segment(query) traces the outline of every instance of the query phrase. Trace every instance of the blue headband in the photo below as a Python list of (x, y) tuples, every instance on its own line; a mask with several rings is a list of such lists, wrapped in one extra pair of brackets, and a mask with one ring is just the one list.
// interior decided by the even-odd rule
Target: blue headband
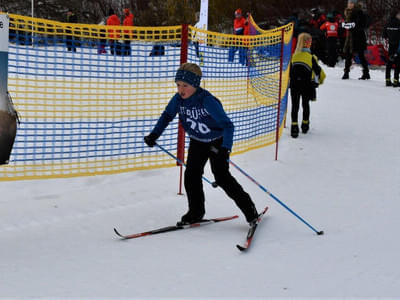
[(200, 86), (201, 76), (199, 76), (196, 74), (190, 71), (184, 70), (178, 70), (175, 77), (175, 82), (179, 81), (183, 81), (191, 85), (196, 88), (197, 88)]

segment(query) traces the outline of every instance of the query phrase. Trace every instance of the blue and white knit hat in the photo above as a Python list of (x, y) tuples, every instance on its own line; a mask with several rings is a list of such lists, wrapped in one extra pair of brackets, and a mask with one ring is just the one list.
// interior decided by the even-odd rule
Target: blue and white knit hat
[(183, 81), (191, 85), (196, 88), (197, 88), (200, 86), (201, 76), (198, 75), (190, 71), (186, 70), (179, 69), (176, 74), (175, 78), (175, 82), (179, 81)]

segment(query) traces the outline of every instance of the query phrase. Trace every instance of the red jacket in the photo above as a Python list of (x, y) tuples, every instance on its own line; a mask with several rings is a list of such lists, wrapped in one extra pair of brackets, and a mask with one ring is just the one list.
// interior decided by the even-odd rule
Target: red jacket
[(127, 17), (126, 15), (123, 21), (123, 26), (134, 26), (134, 16), (131, 12)]
[[(107, 25), (114, 26), (120, 26), (121, 24), (120, 20), (116, 14), (112, 15), (107, 19)], [(112, 38), (120, 38), (120, 35), (117, 30), (111, 29), (108, 30), (109, 34), (109, 37)], [(118, 33), (114, 34), (114, 32), (115, 31)]]
[(318, 28), (326, 21), (326, 16), (323, 14), (322, 14), (317, 18), (319, 19), (314, 19), (314, 18), (310, 20), (309, 24), (313, 27)]
[[(123, 21), (123, 26), (134, 26), (134, 16), (131, 12), (127, 17), (126, 15)], [(130, 30), (124, 30), (125, 36), (125, 38), (131, 39), (132, 37), (132, 31)]]
[(248, 33), (248, 24), (247, 20), (243, 17), (239, 17), (241, 18), (235, 18), (234, 21), (234, 34), (239, 35), (244, 35), (247, 30)]
[(325, 31), (326, 31), (326, 36), (329, 37), (338, 37), (338, 30), (339, 26), (337, 22), (330, 22), (328, 21), (321, 25), (320, 30)]

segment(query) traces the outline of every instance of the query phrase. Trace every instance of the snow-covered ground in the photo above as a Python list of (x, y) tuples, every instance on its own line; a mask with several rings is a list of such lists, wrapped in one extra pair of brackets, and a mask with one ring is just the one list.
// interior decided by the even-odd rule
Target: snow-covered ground
[[(173, 168), (97, 177), (0, 183), (0, 297), (41, 297), (120, 298), (167, 297), (200, 298), (335, 297), (400, 297), (400, 243), (398, 231), (400, 227), (400, 124), (398, 116), (400, 109), (400, 89), (384, 87), (384, 72), (380, 70), (371, 71), (372, 81), (359, 81), (360, 69), (355, 66), (348, 81), (341, 81), (342, 69), (326, 69), (327, 81), (318, 91), (319, 99), (312, 106), (310, 133), (293, 140), (286, 129), (280, 142), (279, 160), (274, 162), (274, 146), (231, 157), (236, 163), (319, 230), (325, 230), (323, 237), (317, 235), (236, 170), (232, 169), (233, 174), (251, 195), (260, 210), (269, 203), (271, 209), (260, 226), (249, 253), (240, 253), (234, 246), (245, 239), (247, 224), (242, 216), (236, 220), (193, 229), (126, 241), (119, 240), (112, 231), (114, 226), (124, 233), (134, 233), (175, 223), (186, 210), (186, 198), (178, 194), (178, 168)], [(205, 185), (208, 217), (226, 216), (241, 213), (221, 190)], [(208, 168), (206, 176), (211, 177)]]

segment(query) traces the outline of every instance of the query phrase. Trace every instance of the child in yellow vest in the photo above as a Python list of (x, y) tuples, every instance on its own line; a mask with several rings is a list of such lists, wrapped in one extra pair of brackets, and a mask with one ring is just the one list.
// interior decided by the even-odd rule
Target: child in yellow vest
[(303, 118), (301, 128), (303, 133), (307, 133), (309, 129), (310, 117), (310, 110), (309, 101), (316, 101), (316, 88), (323, 83), (326, 76), (323, 70), (318, 64), (318, 58), (314, 55), (311, 54), (311, 50), (312, 38), (310, 34), (306, 33), (301, 33), (298, 38), (296, 49), (291, 61), (290, 78), (290, 84), (292, 104), (292, 108), (291, 117), (292, 121), (291, 130), (291, 135), (293, 138), (297, 138), (299, 133), (298, 120), (298, 115), (300, 103), (300, 98), (302, 98)]

